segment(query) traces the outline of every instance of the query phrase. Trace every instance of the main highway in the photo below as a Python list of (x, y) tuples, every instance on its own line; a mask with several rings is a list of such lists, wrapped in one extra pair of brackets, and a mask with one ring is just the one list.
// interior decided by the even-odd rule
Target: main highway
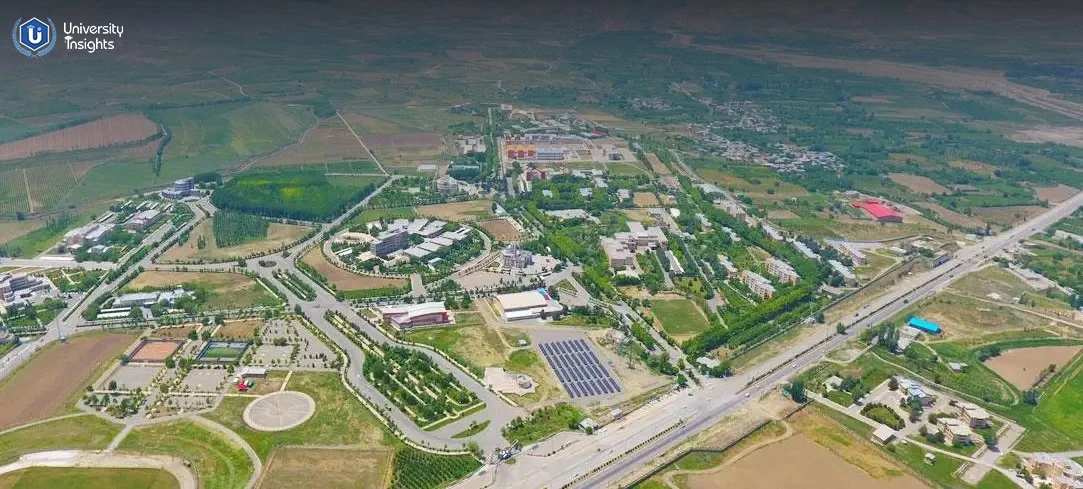
[[(692, 436), (714, 425), (806, 368), (818, 362), (830, 351), (842, 345), (858, 333), (893, 317), (914, 301), (932, 295), (1008, 247), (1070, 215), (1083, 204), (1083, 192), (1027, 222), (959, 250), (953, 259), (935, 268), (897, 283), (885, 293), (865, 306), (855, 316), (842, 320), (849, 327), (846, 335), (838, 335), (833, 326), (824, 326), (805, 340), (748, 371), (726, 379), (706, 381), (703, 387), (688, 389), (688, 395), (682, 395), (641, 408), (653, 412), (638, 419), (650, 428), (618, 423), (615, 429), (604, 428), (591, 437), (584, 437), (566, 457), (557, 452), (542, 463), (522, 463), (499, 467), (494, 487), (566, 487), (599, 488), (618, 487), (635, 470), (654, 460)], [(661, 434), (646, 442), (639, 433), (644, 430)]]

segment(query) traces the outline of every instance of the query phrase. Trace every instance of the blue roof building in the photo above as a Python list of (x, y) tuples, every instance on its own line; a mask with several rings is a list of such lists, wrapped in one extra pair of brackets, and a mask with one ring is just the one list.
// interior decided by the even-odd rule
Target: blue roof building
[(927, 333), (934, 334), (941, 334), (941, 327), (936, 323), (917, 317), (911, 317), (907, 324), (910, 326)]

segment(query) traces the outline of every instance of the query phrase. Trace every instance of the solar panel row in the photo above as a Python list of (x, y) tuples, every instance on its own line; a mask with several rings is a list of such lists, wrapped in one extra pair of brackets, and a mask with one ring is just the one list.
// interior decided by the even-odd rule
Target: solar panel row
[(553, 369), (562, 385), (572, 398), (593, 396), (620, 392), (620, 387), (601, 363), (587, 343), (581, 339), (541, 343), (539, 347), (547, 361)]

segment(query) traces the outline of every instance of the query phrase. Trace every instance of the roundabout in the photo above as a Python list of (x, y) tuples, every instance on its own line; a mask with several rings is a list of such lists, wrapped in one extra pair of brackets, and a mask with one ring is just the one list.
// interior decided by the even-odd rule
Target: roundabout
[(315, 412), (315, 401), (307, 394), (294, 391), (283, 391), (270, 394), (259, 398), (250, 403), (244, 411), (243, 418), (246, 424), (255, 430), (271, 432), (288, 430), (298, 426), (312, 417)]

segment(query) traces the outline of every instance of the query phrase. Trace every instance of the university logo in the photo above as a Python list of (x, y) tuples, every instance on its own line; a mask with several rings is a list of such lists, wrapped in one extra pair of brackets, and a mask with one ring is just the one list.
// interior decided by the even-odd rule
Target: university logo
[(36, 18), (32, 18), (24, 23), (21, 18), (15, 22), (12, 33), (12, 40), (17, 50), (27, 57), (36, 58), (46, 55), (56, 46), (56, 31), (55, 26), (49, 17), (44, 22)]

